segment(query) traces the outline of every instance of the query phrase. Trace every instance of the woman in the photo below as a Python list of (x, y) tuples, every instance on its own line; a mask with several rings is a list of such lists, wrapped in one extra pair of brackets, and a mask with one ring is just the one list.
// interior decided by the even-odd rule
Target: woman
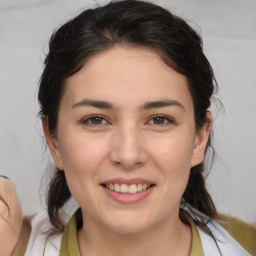
[[(118, 1), (93, 9), (87, 10), (62, 26), (52, 36), (41, 79), (38, 98), (40, 103), (44, 133), (57, 169), (49, 185), (47, 204), (48, 208), (48, 218), (41, 213), (31, 219), (32, 229), (26, 249), (26, 255), (146, 255), (246, 255), (250, 255), (221, 226), (214, 221), (220, 218), (209, 194), (206, 189), (203, 173), (205, 152), (211, 147), (211, 134), (212, 116), (209, 109), (216, 84), (212, 69), (202, 50), (201, 38), (187, 23), (159, 6), (139, 1)], [(66, 225), (62, 210), (72, 195), (80, 207)], [(20, 241), (14, 254), (19, 255), (19, 246), (25, 242)], [(49, 217), (51, 225), (50, 231), (47, 221)]]

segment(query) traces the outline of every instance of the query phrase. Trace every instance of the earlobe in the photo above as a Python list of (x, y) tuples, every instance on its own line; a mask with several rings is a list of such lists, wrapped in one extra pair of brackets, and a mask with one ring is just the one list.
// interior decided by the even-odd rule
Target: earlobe
[(195, 166), (203, 162), (205, 153), (205, 150), (209, 139), (211, 127), (212, 125), (212, 116), (211, 112), (207, 111), (207, 116), (206, 121), (202, 128), (198, 131), (195, 138), (195, 142), (192, 156), (191, 161), (191, 167)]
[(59, 150), (58, 143), (58, 142), (57, 138), (50, 133), (49, 128), (48, 117), (46, 116), (42, 118), (42, 122), (44, 134), (46, 139), (47, 140), (51, 155), (52, 156), (54, 161), (56, 165), (59, 170), (63, 170), (63, 165)]

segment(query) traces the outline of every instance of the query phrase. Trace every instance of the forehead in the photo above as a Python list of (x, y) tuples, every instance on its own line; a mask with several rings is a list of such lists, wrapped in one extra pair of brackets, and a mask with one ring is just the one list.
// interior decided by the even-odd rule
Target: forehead
[(85, 98), (90, 98), (110, 101), (122, 105), (122, 103), (127, 104), (127, 100), (131, 104), (151, 100), (157, 100), (164, 97), (169, 97), (175, 100), (185, 103), (192, 104), (192, 99), (188, 89), (186, 77), (172, 69), (164, 63), (157, 53), (152, 50), (142, 48), (120, 47), (115, 47), (91, 57), (87, 60), (81, 70), (67, 79), (65, 91), (63, 98), (67, 103), (72, 104)]

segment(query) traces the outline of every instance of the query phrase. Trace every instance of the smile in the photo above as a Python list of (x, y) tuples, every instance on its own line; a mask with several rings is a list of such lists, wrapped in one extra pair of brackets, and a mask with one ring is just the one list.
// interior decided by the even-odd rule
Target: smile
[(154, 191), (157, 184), (153, 181), (141, 178), (132, 178), (128, 179), (126, 178), (119, 177), (115, 178), (106, 180), (101, 183), (100, 184), (107, 196), (122, 204), (132, 204), (137, 203), (145, 199)]
[(135, 194), (143, 191), (153, 186), (154, 185), (146, 184), (130, 184), (132, 185), (125, 184), (121, 184), (116, 183), (112, 184), (103, 184), (104, 187), (110, 190), (124, 194)]

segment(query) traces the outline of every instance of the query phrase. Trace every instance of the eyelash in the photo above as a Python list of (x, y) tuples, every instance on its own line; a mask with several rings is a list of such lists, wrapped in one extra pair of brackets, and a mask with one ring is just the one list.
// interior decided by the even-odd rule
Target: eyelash
[(87, 119), (82, 120), (82, 124), (85, 124), (95, 126), (99, 126), (103, 124), (101, 123), (95, 124), (91, 121), (94, 119), (94, 121), (97, 117), (98, 118), (102, 121), (105, 121), (107, 123), (109, 122), (103, 117), (99, 115), (94, 115), (96, 116), (92, 116), (85, 118)]
[[(175, 121), (172, 119), (164, 115), (154, 115), (156, 116), (152, 116), (147, 123), (148, 123), (151, 125), (160, 126), (164, 126), (170, 124), (175, 124)], [(94, 115), (96, 116), (90, 116), (83, 120), (82, 119), (82, 124), (94, 126), (99, 126), (104, 125), (108, 123), (109, 123), (105, 118), (99, 115)], [(156, 122), (158, 118), (159, 119), (164, 122), (162, 123), (154, 123), (155, 120)], [(100, 119), (98, 120), (100, 123), (92, 123), (96, 120), (94, 119)], [(149, 122), (153, 121), (153, 123), (151, 123)], [(103, 122), (105, 122), (106, 123), (101, 123)]]
[(158, 124), (160, 123), (157, 124), (155, 123), (151, 124), (153, 125), (157, 125), (164, 126), (170, 124), (174, 124), (175, 122), (174, 120), (164, 115), (157, 115), (152, 117), (151, 117), (149, 121), (149, 122), (157, 119), (161, 119), (165, 122), (163, 123)]

